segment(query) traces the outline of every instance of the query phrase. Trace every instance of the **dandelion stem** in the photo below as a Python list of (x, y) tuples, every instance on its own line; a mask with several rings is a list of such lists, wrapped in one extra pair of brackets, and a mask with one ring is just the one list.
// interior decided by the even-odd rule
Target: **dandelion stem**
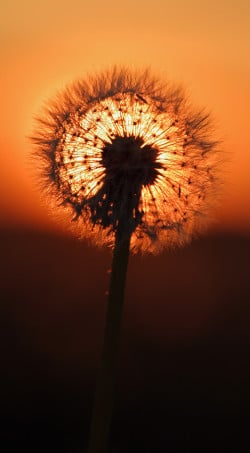
[(108, 303), (103, 347), (99, 372), (97, 380), (97, 384), (92, 419), (90, 437), (90, 441), (88, 453), (103, 453), (107, 451), (109, 433), (110, 429), (114, 395), (115, 378), (119, 344), (124, 296), (130, 244), (130, 235), (124, 239), (119, 228), (116, 233), (115, 244), (112, 263), (112, 268)]

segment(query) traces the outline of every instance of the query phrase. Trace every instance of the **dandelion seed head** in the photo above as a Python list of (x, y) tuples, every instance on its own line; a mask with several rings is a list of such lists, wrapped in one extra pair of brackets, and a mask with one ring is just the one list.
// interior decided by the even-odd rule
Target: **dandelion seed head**
[(111, 245), (119, 228), (121, 236), (131, 235), (131, 249), (135, 252), (158, 252), (163, 248), (185, 243), (201, 229), (217, 190), (217, 177), (219, 165), (217, 141), (213, 138), (209, 116), (201, 112), (193, 112), (180, 88), (163, 85), (146, 71), (142, 74), (132, 73), (125, 69), (116, 69), (76, 83), (60, 94), (55, 102), (49, 103), (45, 113), (39, 120), (39, 125), (33, 138), (40, 157), (44, 162), (44, 174), (58, 201), (70, 209), (76, 222), (84, 235), (98, 243)]

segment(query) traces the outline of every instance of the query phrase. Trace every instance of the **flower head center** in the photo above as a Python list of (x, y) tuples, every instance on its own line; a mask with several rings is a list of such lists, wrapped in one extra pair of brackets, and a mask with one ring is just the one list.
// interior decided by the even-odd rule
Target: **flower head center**
[(102, 187), (93, 200), (93, 204), (90, 203), (93, 221), (100, 223), (105, 227), (112, 226), (115, 230), (119, 228), (122, 235), (133, 232), (141, 221), (143, 214), (139, 208), (142, 187), (150, 185), (154, 183), (161, 165), (157, 160), (158, 150), (149, 145), (145, 145), (142, 137), (128, 136), (117, 136), (112, 139), (111, 143), (106, 143), (102, 151), (102, 164), (105, 170), (105, 174)]
[(111, 143), (107, 143), (102, 152), (102, 163), (106, 171), (106, 180), (119, 185), (129, 182), (132, 186), (134, 192), (140, 191), (142, 186), (153, 184), (157, 176), (157, 169), (161, 167), (161, 164), (157, 162), (157, 150), (153, 147), (149, 145), (144, 145), (142, 137), (126, 136), (124, 137), (118, 136), (113, 139)]

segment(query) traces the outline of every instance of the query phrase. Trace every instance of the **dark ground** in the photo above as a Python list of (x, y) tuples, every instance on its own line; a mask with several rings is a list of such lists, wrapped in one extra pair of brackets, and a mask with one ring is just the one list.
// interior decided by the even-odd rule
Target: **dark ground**
[[(223, 234), (195, 240), (189, 247), (155, 257), (132, 257), (130, 261), (117, 386), (110, 452), (114, 453), (231, 452), (250, 452), (250, 354), (250, 238)], [(51, 234), (28, 231), (1, 230), (0, 234), (1, 250), (1, 379), (0, 448), (2, 452), (76, 453), (84, 452), (88, 437), (91, 406), (103, 328), (106, 298), (104, 294), (108, 287), (108, 270), (111, 260), (110, 252), (97, 250), (73, 239)]]

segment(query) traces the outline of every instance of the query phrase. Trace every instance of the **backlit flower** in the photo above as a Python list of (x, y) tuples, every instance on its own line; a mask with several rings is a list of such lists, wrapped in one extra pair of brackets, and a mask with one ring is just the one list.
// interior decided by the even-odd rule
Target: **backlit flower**
[(191, 109), (181, 89), (162, 84), (147, 72), (141, 74), (133, 73), (128, 70), (115, 68), (94, 77), (79, 81), (64, 90), (55, 101), (49, 103), (47, 108), (40, 120), (33, 141), (37, 144), (38, 156), (44, 160), (44, 174), (58, 201), (71, 210), (84, 235), (93, 239), (98, 243), (112, 244), (116, 233), (119, 229), (121, 236), (131, 235), (131, 249), (136, 252), (141, 251), (157, 252), (164, 247), (181, 244), (189, 240), (192, 235), (200, 230), (203, 220), (209, 209), (217, 187), (218, 150), (216, 140), (210, 136), (212, 132), (208, 115)]

